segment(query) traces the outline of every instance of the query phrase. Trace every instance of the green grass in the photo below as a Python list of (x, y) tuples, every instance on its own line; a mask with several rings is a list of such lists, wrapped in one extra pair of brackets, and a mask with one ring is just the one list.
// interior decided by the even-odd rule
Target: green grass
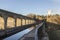
[(56, 30), (52, 31), (49, 31), (48, 34), (50, 40), (60, 40), (60, 30)]

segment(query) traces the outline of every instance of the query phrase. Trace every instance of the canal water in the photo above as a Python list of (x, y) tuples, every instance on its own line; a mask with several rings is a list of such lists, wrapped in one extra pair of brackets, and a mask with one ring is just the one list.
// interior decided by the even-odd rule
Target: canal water
[(4, 39), (2, 40), (17, 40), (23, 36), (24, 35), (28, 33), (35, 28), (33, 27), (31, 27), (27, 29), (17, 33), (11, 36)]

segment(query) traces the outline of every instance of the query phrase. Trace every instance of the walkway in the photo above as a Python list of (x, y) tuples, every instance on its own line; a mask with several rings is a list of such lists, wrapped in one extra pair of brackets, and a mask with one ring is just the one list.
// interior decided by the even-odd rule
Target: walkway
[[(37, 27), (31, 31), (27, 34), (26, 34), (21, 38), (18, 40), (35, 40), (36, 35), (36, 31)], [(48, 35), (45, 31), (43, 38), (42, 36), (41, 40), (49, 40)], [(41, 22), (41, 24), (42, 24), (42, 23)], [(39, 26), (40, 26), (40, 25), (39, 24)]]
[(32, 31), (27, 34), (26, 34), (20, 39), (18, 40), (35, 40), (35, 29), (32, 30)]

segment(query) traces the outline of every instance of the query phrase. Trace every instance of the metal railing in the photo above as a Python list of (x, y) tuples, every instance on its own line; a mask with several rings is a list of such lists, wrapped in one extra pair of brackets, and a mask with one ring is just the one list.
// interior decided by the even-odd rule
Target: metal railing
[(42, 36), (43, 37), (45, 33), (45, 22), (43, 22), (37, 26), (35, 34), (35, 40), (41, 40)]

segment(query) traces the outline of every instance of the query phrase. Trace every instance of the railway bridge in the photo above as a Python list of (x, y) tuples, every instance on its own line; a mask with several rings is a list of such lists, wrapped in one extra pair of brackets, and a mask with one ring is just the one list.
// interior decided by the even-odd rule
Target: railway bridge
[[(37, 18), (32, 18), (25, 16), (24, 16), (20, 14), (15, 13), (4, 10), (0, 9), (0, 39), (3, 39), (8, 37), (19, 32), (24, 30), (32, 26), (34, 26), (39, 25), (39, 27), (37, 27), (36, 34), (37, 36), (35, 36), (35, 39), (39, 40), (37, 39), (41, 40), (39, 38), (41, 38), (42, 34), (45, 30), (45, 21), (43, 20), (44, 21), (40, 20), (36, 19)], [(44, 23), (43, 24), (40, 26), (40, 23)], [(40, 32), (41, 34), (39, 37)], [(36, 37), (38, 36), (38, 38)], [(44, 29), (44, 30), (43, 31), (43, 29)]]

